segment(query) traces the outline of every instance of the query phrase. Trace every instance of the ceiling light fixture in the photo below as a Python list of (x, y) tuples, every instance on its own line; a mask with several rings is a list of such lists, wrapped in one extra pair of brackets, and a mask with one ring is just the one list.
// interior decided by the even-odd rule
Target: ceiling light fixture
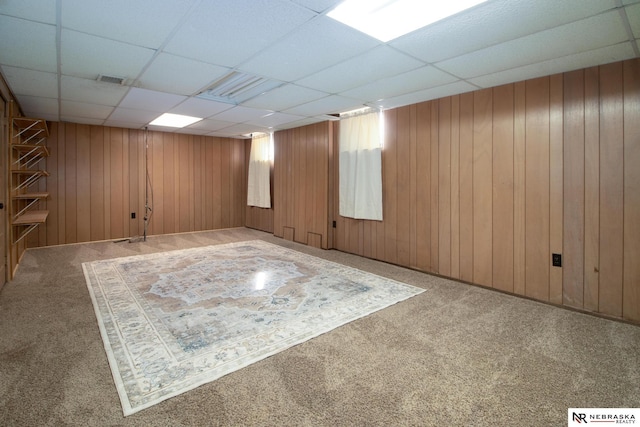
[(412, 0), (346, 0), (329, 12), (327, 16), (378, 39), (383, 42), (389, 41), (482, 3), (487, 0), (444, 0), (440, 1)]
[(243, 73), (237, 71), (233, 71), (219, 79), (212, 84), (204, 91), (196, 96), (197, 97), (210, 100), (237, 105), (261, 94), (281, 86), (285, 83), (278, 81)]
[(184, 127), (202, 120), (202, 118), (195, 117), (175, 114), (165, 113), (148, 124), (152, 125), (161, 126), (177, 128), (182, 128)]

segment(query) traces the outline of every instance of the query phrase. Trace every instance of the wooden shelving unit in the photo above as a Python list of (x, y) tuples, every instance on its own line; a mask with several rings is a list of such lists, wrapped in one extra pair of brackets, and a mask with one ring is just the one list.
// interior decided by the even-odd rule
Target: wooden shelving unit
[(45, 192), (34, 192), (30, 190), (35, 184), (49, 175), (47, 171), (37, 168), (42, 160), (50, 155), (45, 143), (49, 134), (46, 120), (21, 117), (13, 117), (11, 121), (11, 129), (10, 152), (11, 166), (10, 183), (11, 201), (9, 209), (11, 228), (11, 245), (16, 245), (40, 225), (46, 222), (48, 211), (36, 209), (42, 200), (46, 200), (49, 194)]

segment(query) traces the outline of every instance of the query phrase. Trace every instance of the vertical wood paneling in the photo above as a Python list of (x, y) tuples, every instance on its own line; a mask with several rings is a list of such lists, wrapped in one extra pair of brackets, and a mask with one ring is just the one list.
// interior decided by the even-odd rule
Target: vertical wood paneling
[(57, 236), (55, 240), (55, 244), (60, 244), (60, 242), (65, 242), (66, 230), (66, 203), (67, 197), (65, 192), (68, 171), (66, 163), (66, 131), (65, 126), (61, 126), (59, 123), (55, 123), (57, 128), (57, 135), (58, 140), (57, 147), (58, 175), (58, 187), (57, 191), (58, 209)]
[(110, 175), (110, 190), (108, 206), (110, 221), (110, 229), (109, 238), (122, 238), (126, 236), (124, 232), (124, 224), (127, 215), (124, 209), (123, 199), (122, 195), (124, 186), (123, 176), (121, 172), (124, 168), (123, 157), (123, 129), (113, 128), (110, 131), (109, 151), (108, 154), (110, 158), (110, 167), (113, 171)]
[[(164, 188), (164, 148), (163, 133), (151, 132), (148, 137), (150, 146), (149, 148), (152, 153), (153, 162), (150, 168), (151, 184), (149, 191), (153, 206), (153, 212), (151, 213), (150, 228), (153, 234), (164, 234), (164, 215), (165, 211)], [(126, 215), (126, 211), (122, 214)]]
[(222, 157), (222, 147), (223, 141), (217, 138), (215, 138), (211, 144), (212, 152), (212, 161), (210, 166), (212, 170), (213, 182), (212, 180), (213, 208), (212, 222), (213, 221), (212, 229), (217, 229), (222, 228), (222, 204), (227, 202), (222, 199), (222, 190), (221, 190), (223, 183), (222, 168), (221, 164), (225, 161)]
[(447, 276), (451, 276), (451, 98), (447, 97), (439, 100), (438, 129), (438, 237), (438, 273)]
[[(164, 233), (173, 233), (177, 231), (174, 226), (175, 220), (175, 212), (174, 207), (177, 202), (174, 192), (174, 170), (175, 166), (173, 157), (174, 147), (173, 135), (167, 134), (162, 134), (163, 158), (162, 185), (164, 190), (162, 197), (163, 201), (162, 208), (163, 229)], [(158, 217), (156, 221), (161, 221)]]
[[(59, 165), (60, 160), (58, 139), (59, 135), (57, 123), (49, 125), (49, 137), (47, 141), (49, 156), (46, 160), (46, 170), (51, 171), (49, 176), (46, 180), (42, 180), (46, 183), (46, 188), (50, 196), (46, 202), (46, 209), (50, 211), (47, 220), (49, 224), (59, 224), (60, 209), (59, 208), (60, 198), (58, 193), (59, 183), (61, 179), (60, 174), (64, 174), (64, 168)], [(46, 237), (45, 242), (40, 241), (40, 245), (56, 245), (58, 242), (58, 232), (56, 226), (48, 227), (39, 227), (44, 230)], [(4, 277), (0, 280), (4, 283)], [(41, 200), (41, 205), (45, 205)]]
[(430, 156), (431, 163), (429, 168), (430, 174), (431, 191), (430, 198), (430, 210), (429, 214), (431, 227), (430, 255), (431, 253), (430, 270), (435, 273), (439, 273), (439, 186), (439, 145), (438, 141), (439, 129), (439, 107), (440, 99), (432, 102), (430, 126), (431, 133), (430, 144), (431, 151)]
[[(550, 184), (549, 192), (550, 210), (549, 237), (550, 253), (562, 254), (563, 250), (563, 77), (559, 73), (550, 77), (550, 97), (549, 128)], [(563, 299), (563, 279), (562, 268), (553, 266), (550, 270), (549, 301), (555, 304), (561, 304)]]
[(103, 223), (104, 225), (103, 230), (103, 239), (111, 235), (111, 209), (109, 208), (111, 201), (111, 157), (110, 153), (111, 139), (111, 128), (108, 127), (103, 129), (103, 154), (102, 152), (104, 177), (103, 178), (104, 187), (103, 196), (103, 206), (104, 216)]
[[(417, 235), (416, 246), (416, 264), (417, 268), (428, 272), (431, 268), (431, 249), (430, 251), (431, 234), (430, 211), (431, 191), (430, 168), (431, 162), (430, 157), (431, 135), (431, 114), (432, 102), (425, 102), (417, 105), (416, 112), (416, 137), (417, 141), (416, 154), (416, 178), (417, 182), (416, 195), (417, 198), (416, 203), (416, 231)], [(386, 177), (385, 172), (382, 177)]]
[(130, 207), (130, 184), (129, 186), (130, 178), (129, 162), (130, 144), (131, 136), (129, 131), (123, 129), (123, 167), (121, 171), (123, 178), (123, 188), (122, 193), (124, 217), (124, 236), (131, 236), (130, 229), (131, 231), (131, 221), (128, 219), (131, 211)]
[(397, 187), (398, 183), (397, 166), (397, 137), (396, 133), (397, 125), (397, 111), (396, 109), (385, 112), (385, 129), (384, 148), (382, 154), (382, 167), (385, 172), (383, 184), (383, 218), (386, 224), (384, 228), (384, 244), (385, 248), (383, 260), (393, 263), (397, 263)]
[(544, 78), (526, 81), (526, 151), (525, 200), (526, 206), (525, 232), (526, 266), (526, 295), (544, 301), (549, 301), (549, 268), (550, 263), (549, 240), (549, 114), (549, 78)]
[[(65, 123), (52, 123), (51, 128), (56, 134), (51, 140), (49, 165), (52, 178), (43, 189), (56, 199), (49, 201), (50, 219), (33, 237), (32, 245), (49, 245), (128, 237), (142, 235), (144, 230), (145, 176), (145, 135), (143, 131)], [(244, 144), (230, 139), (221, 140), (233, 150), (225, 161), (229, 174), (225, 181), (219, 173), (221, 163), (219, 146), (221, 139), (206, 137), (195, 137), (150, 131), (148, 159), (151, 188), (149, 198), (153, 208), (148, 234), (157, 234), (196, 230), (196, 217), (199, 222), (197, 229), (213, 229), (214, 217), (214, 205), (230, 206), (235, 216), (230, 224), (240, 226), (244, 224), (244, 200), (246, 196), (246, 173)], [(202, 167), (213, 170), (205, 177), (202, 172)], [(231, 189), (225, 198), (222, 194), (222, 188)], [(130, 219), (130, 212), (136, 212), (136, 219)], [(218, 229), (222, 225), (218, 215)]]
[(585, 112), (584, 89), (584, 71), (580, 70), (564, 75), (564, 154), (563, 158), (564, 190), (570, 197), (564, 198), (563, 245), (563, 304), (573, 307), (582, 308), (584, 296), (584, 241), (585, 211), (584, 198), (585, 188), (584, 184), (585, 176), (584, 164), (585, 160)]
[(90, 126), (86, 125), (77, 125), (76, 155), (77, 161), (77, 185), (76, 189), (77, 197), (77, 209), (76, 216), (77, 220), (76, 224), (77, 230), (77, 242), (83, 242), (90, 241), (91, 237), (91, 146)]
[(468, 93), (460, 95), (460, 210), (460, 279), (471, 283), (473, 279), (474, 248), (473, 235), (474, 222), (473, 219), (474, 212), (473, 207), (473, 175), (474, 171), (473, 150), (473, 122), (474, 110), (473, 93)]
[(410, 133), (411, 125), (411, 107), (398, 108), (397, 121), (397, 140), (396, 144), (397, 150), (397, 195), (396, 199), (397, 203), (397, 262), (402, 265), (409, 265), (411, 258), (411, 214), (409, 208), (411, 204), (411, 172), (410, 168), (412, 155), (411, 150), (411, 137)]
[(492, 93), (490, 89), (474, 92), (473, 144), (473, 239), (473, 282), (487, 286), (492, 286), (492, 201), (491, 197), (492, 191)]
[(191, 214), (193, 210), (191, 203), (192, 197), (191, 193), (192, 171), (190, 167), (190, 149), (192, 145), (190, 138), (185, 135), (177, 134), (177, 140), (179, 161), (178, 166), (178, 180), (179, 184), (178, 191), (179, 219), (179, 225), (178, 232), (187, 232), (191, 230), (190, 224)]
[[(285, 227), (288, 236), (301, 243), (310, 244), (307, 240), (312, 235), (314, 245), (319, 243), (323, 247), (328, 247), (329, 171), (329, 145), (334, 126), (326, 123), (319, 123), (301, 128), (279, 131), (274, 134), (274, 147), (275, 155), (273, 177), (274, 193), (273, 214), (273, 231), (275, 236), (284, 237)], [(337, 226), (334, 236), (334, 245), (348, 252), (353, 245), (357, 251), (362, 241), (359, 234), (354, 235), (355, 240), (351, 241), (350, 236), (346, 232), (353, 225), (359, 227), (358, 223), (339, 216), (337, 212), (338, 196), (336, 191), (336, 211), (335, 215)], [(332, 179), (338, 180), (336, 169), (336, 176)]]
[(640, 208), (640, 59), (624, 62), (624, 65), (624, 149), (624, 242), (623, 303), (623, 317), (636, 322), (640, 321), (640, 261)]
[(203, 178), (202, 160), (203, 156), (200, 136), (195, 136), (193, 142), (192, 158), (193, 166), (192, 174), (193, 178), (193, 230), (198, 231), (203, 230), (202, 224), (203, 222), (203, 187), (202, 176)]
[(459, 120), (460, 112), (460, 96), (454, 96), (452, 99), (451, 122), (451, 193), (450, 201), (451, 207), (451, 236), (450, 240), (451, 250), (451, 277), (456, 278), (460, 278), (460, 193), (459, 176), (460, 146), (460, 124)]
[(304, 169), (305, 176), (303, 181), (308, 184), (304, 193), (304, 202), (306, 209), (306, 213), (303, 219), (307, 232), (305, 240), (307, 244), (312, 245), (309, 239), (314, 230), (314, 225), (317, 221), (316, 214), (316, 204), (315, 202), (320, 190), (319, 183), (315, 178), (315, 171), (318, 158), (316, 150), (315, 130), (312, 126), (307, 133), (306, 138), (305, 150), (304, 154), (306, 167)]
[(129, 177), (129, 203), (130, 213), (136, 213), (136, 219), (129, 217), (130, 236), (138, 236), (141, 234), (139, 224), (142, 220), (144, 216), (144, 212), (139, 209), (139, 174), (141, 159), (139, 146), (141, 143), (138, 132), (130, 131), (129, 150), (129, 161), (128, 165)]
[[(336, 205), (338, 165), (331, 156), (330, 141), (335, 126), (325, 123), (277, 132), (272, 225), (275, 233), (325, 248), (333, 238), (334, 247), (541, 299), (638, 321), (640, 314), (640, 242), (640, 155), (638, 148), (640, 113), (639, 60), (637, 59), (398, 108), (386, 112), (387, 142), (383, 153), (384, 221), (363, 221), (343, 218), (328, 209)], [(48, 163), (51, 179), (42, 185), (53, 197), (45, 204), (51, 212), (48, 224), (30, 237), (29, 243), (44, 245), (141, 235), (143, 228), (145, 180), (143, 131), (61, 123), (53, 125)], [(153, 234), (226, 227), (249, 224), (251, 211), (246, 208), (247, 143), (236, 140), (151, 132), (150, 171), (154, 189)], [(563, 253), (564, 268), (551, 268), (550, 252)], [(339, 228), (330, 230), (330, 217), (334, 216)], [(139, 216), (130, 220), (131, 211)]]
[(599, 308), (601, 312), (620, 317), (622, 313), (623, 251), (623, 217), (624, 207), (623, 203), (624, 173), (622, 166), (624, 162), (623, 128), (622, 63), (615, 63), (600, 67), (600, 96), (601, 100), (600, 109), (600, 283)]
[[(229, 200), (231, 194), (230, 190), (231, 168), (230, 164), (231, 156), (231, 147), (229, 141), (223, 141), (221, 145), (221, 180), (220, 184), (221, 190), (221, 200), (224, 201)], [(230, 211), (230, 207), (228, 203), (223, 202), (221, 208), (221, 228), (229, 228), (231, 224)]]
[(417, 116), (417, 107), (415, 104), (410, 106), (409, 135), (409, 151), (410, 155), (409, 166), (409, 187), (410, 197), (409, 214), (410, 218), (409, 231), (410, 235), (409, 240), (410, 249), (409, 260), (409, 266), (417, 269), (417, 189), (418, 185), (417, 180), (417, 128), (416, 124)]
[(599, 112), (600, 108), (599, 69), (596, 67), (585, 70), (585, 194), (584, 269), (584, 308), (588, 310), (599, 311), (600, 261), (599, 257), (600, 235), (600, 151), (600, 121)]
[(213, 180), (215, 167), (214, 162), (214, 147), (217, 142), (208, 139), (203, 143), (205, 152), (204, 161), (205, 180), (204, 189), (205, 193), (204, 208), (205, 214), (204, 229), (209, 230), (214, 228), (214, 189), (213, 191), (214, 185)]
[(514, 125), (514, 85), (499, 86), (493, 90), (493, 128), (492, 159), (493, 169), (492, 184), (493, 188), (492, 195), (492, 251), (493, 287), (508, 292), (513, 292), (514, 287), (513, 282), (513, 256), (514, 190), (513, 186), (514, 182), (514, 137), (513, 133)]
[(514, 293), (525, 296), (526, 282), (525, 266), (526, 262), (525, 234), (526, 204), (525, 174), (526, 156), (526, 105), (525, 101), (526, 89), (526, 84), (523, 82), (514, 84), (514, 197), (514, 244), (513, 248), (514, 256), (513, 260), (514, 264)]

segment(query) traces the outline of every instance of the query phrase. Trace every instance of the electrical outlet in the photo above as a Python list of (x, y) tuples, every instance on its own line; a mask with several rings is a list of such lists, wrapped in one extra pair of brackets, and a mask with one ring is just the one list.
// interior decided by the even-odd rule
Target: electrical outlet
[(136, 219), (136, 214), (137, 213), (133, 212), (131, 214), (131, 219)]
[(552, 266), (557, 267), (561, 267), (562, 265), (562, 255), (560, 254), (553, 253), (552, 256)]
[(333, 221), (332, 223), (332, 227), (335, 228), (336, 228), (337, 224), (336, 221)]

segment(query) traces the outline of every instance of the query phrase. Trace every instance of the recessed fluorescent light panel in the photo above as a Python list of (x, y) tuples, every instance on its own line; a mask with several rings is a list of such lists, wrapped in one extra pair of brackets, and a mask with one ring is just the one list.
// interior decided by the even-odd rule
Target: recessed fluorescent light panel
[(389, 41), (465, 10), (487, 0), (346, 0), (326, 15), (383, 42)]
[(165, 113), (160, 116), (151, 122), (150, 121), (150, 125), (163, 126), (167, 127), (180, 128), (184, 127), (202, 120), (202, 118), (188, 116), (168, 113)]

